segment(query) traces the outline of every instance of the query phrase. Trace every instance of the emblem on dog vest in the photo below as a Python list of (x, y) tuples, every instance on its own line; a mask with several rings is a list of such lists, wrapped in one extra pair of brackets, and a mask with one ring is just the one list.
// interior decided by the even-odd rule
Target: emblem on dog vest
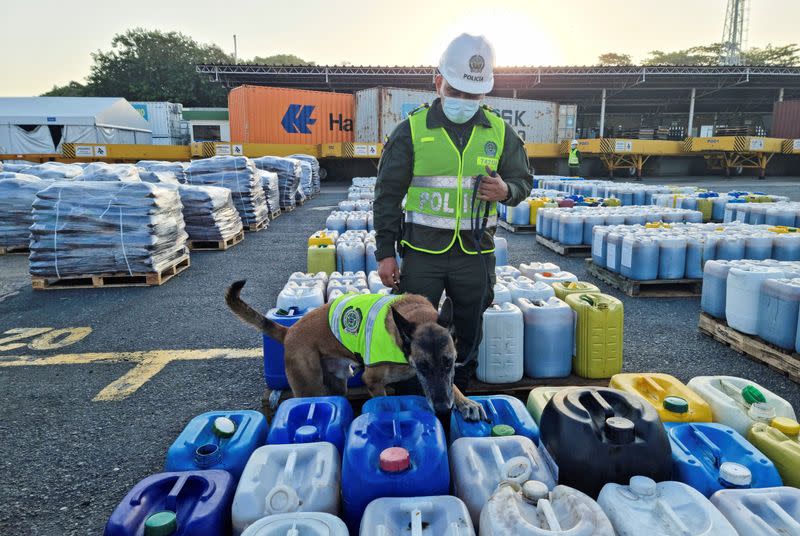
[(367, 366), (383, 363), (408, 364), (405, 356), (395, 340), (394, 335), (386, 329), (386, 318), (391, 306), (401, 296), (393, 295), (365, 294), (346, 294), (332, 301), (328, 314), (329, 325), (332, 332), (339, 342), (352, 353), (359, 355)]

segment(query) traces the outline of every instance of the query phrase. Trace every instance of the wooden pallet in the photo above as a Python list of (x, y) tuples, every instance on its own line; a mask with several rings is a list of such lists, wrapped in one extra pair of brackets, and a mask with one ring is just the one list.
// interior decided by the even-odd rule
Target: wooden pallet
[(249, 232), (257, 232), (267, 228), (269, 223), (269, 219), (268, 218), (260, 222), (250, 225), (243, 225), (244, 231)]
[(282, 212), (280, 209), (269, 214), (269, 216), (270, 220), (274, 220), (278, 218), (282, 213)]
[(28, 246), (20, 246), (16, 247), (0, 247), (0, 255), (13, 254), (22, 254), (29, 255), (30, 251)]
[(288, 206), (286, 207), (282, 207), (281, 210), (283, 213), (290, 212), (295, 210), (295, 206)]
[(782, 349), (770, 344), (755, 336), (744, 334), (728, 326), (726, 322), (701, 312), (698, 327), (700, 332), (720, 342), (729, 346), (738, 353), (743, 354), (784, 374), (795, 382), (800, 383), (800, 354)]
[(563, 256), (576, 257), (585, 257), (591, 254), (591, 246), (582, 244), (580, 245), (565, 245), (558, 242), (546, 238), (540, 234), (536, 234), (536, 242)]
[(244, 240), (244, 230), (228, 239), (218, 241), (204, 240), (195, 240), (189, 241), (189, 249), (195, 251), (224, 251)]
[[(505, 394), (517, 397), (525, 402), (531, 389), (540, 386), (608, 386), (608, 379), (586, 379), (574, 375), (561, 378), (544, 378), (536, 379), (525, 377), (521, 381), (510, 384), (488, 384), (474, 380), (465, 394), (472, 395)], [(283, 401), (293, 397), (291, 390), (273, 390), (267, 387), (262, 398), (262, 412), (270, 422), (279, 404)], [(365, 386), (348, 389), (347, 398), (358, 412), (370, 395)], [(392, 387), (388, 385), (387, 394), (394, 394)]]
[(190, 259), (188, 254), (176, 261), (173, 265), (158, 272), (148, 273), (109, 273), (80, 276), (71, 276), (60, 278), (47, 278), (32, 276), (32, 289), (37, 290), (49, 290), (83, 288), (119, 287), (142, 286), (159, 286), (185, 270), (190, 266)]
[(653, 280), (645, 281), (633, 280), (593, 263), (591, 259), (586, 259), (587, 272), (596, 278), (620, 290), (627, 295), (632, 297), (657, 298), (696, 297), (702, 294), (702, 279)]
[(498, 220), (498, 226), (503, 229), (510, 232), (514, 233), (525, 234), (531, 234), (536, 232), (535, 225), (521, 225), (511, 224), (503, 220)]

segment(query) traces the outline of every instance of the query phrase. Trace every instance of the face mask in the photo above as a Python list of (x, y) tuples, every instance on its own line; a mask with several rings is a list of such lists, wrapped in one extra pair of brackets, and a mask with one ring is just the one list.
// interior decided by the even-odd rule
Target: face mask
[(458, 124), (462, 124), (467, 122), (475, 115), (479, 108), (480, 104), (480, 100), (466, 99), (442, 96), (442, 105), (445, 116), (452, 122)]

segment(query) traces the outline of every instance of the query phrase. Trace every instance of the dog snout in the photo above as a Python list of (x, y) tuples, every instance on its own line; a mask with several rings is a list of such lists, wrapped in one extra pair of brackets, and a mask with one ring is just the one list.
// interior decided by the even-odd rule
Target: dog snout
[(453, 404), (451, 400), (450, 402), (444, 401), (434, 403), (434, 411), (437, 413), (442, 413), (449, 412), (451, 409)]

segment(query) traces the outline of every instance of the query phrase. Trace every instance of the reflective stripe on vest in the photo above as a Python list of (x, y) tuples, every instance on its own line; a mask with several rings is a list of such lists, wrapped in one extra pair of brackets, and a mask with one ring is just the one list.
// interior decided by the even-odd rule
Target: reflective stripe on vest
[[(392, 363), (407, 364), (404, 354), (386, 328), (386, 317), (393, 302), (401, 297), (397, 295), (346, 294), (334, 300), (329, 310), (329, 325), (333, 334), (342, 345), (353, 353), (361, 356), (366, 366), (387, 362)], [(347, 319), (348, 314), (352, 317)]]
[(572, 166), (579, 165), (579, 161), (577, 153), (578, 149), (576, 148), (572, 149), (572, 147), (569, 152), (568, 165)]
[[(427, 250), (403, 239), (402, 243), (414, 249), (430, 253), (445, 253), (458, 239), (463, 250), (469, 253), (476, 253), (465, 247), (458, 232), (472, 229), (471, 201), (475, 175), (486, 174), (486, 166), (496, 171), (503, 149), (505, 130), (505, 124), (502, 119), (482, 108), (478, 111), (488, 119), (490, 127), (474, 126), (463, 152), (459, 151), (443, 127), (431, 129), (427, 127), (428, 108), (409, 115), (414, 155), (413, 176), (405, 202), (406, 222), (442, 229), (453, 229), (452, 241), (443, 249), (438, 251)], [(488, 226), (496, 226), (496, 203), (491, 203)]]

